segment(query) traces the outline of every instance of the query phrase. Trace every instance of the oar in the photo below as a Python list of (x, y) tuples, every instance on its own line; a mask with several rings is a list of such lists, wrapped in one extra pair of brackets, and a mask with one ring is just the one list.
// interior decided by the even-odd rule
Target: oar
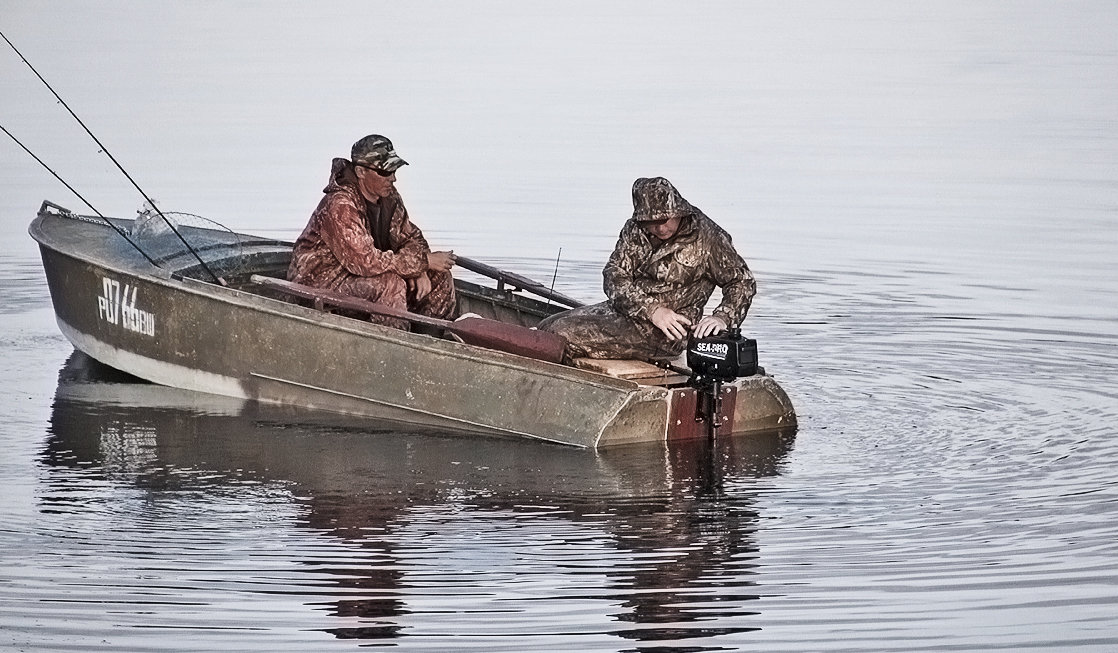
[(571, 308), (576, 308), (584, 305), (582, 302), (559, 293), (534, 280), (515, 273), (499, 269), (482, 262), (460, 255), (455, 255), (455, 263), (466, 269), (498, 281), (498, 289), (502, 288), (503, 284), (508, 284), (517, 289), (525, 290), (537, 295), (557, 302)]
[(320, 310), (327, 304), (344, 309), (380, 315), (440, 328), (456, 335), (469, 344), (550, 362), (561, 363), (567, 340), (561, 335), (479, 317), (468, 317), (452, 321), (426, 316), (328, 290), (270, 277), (252, 275), (250, 279), (253, 283), (275, 289), (285, 293), (313, 301)]
[[(550, 299), (570, 308), (577, 308), (586, 304), (580, 301), (553, 290), (532, 279), (516, 273), (500, 269), (475, 259), (460, 255), (455, 255), (455, 263), (468, 270), (498, 281), (498, 289), (502, 289), (504, 284), (512, 285), (514, 289), (523, 289), (546, 299)], [(285, 244), (294, 247), (294, 243), (286, 241), (277, 241), (278, 244)]]

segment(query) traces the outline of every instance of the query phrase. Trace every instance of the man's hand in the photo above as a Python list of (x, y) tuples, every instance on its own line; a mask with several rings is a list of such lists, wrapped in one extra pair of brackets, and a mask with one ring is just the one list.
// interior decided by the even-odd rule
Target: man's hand
[(453, 251), (431, 251), (427, 255), (428, 268), (433, 271), (442, 272), (446, 272), (450, 270), (455, 263), (455, 257)]
[(692, 324), (689, 319), (664, 306), (659, 306), (653, 312), (650, 318), (651, 322), (658, 328), (671, 340), (677, 340), (686, 338), (688, 331), (687, 327)]
[(409, 279), (407, 282), (408, 287), (414, 292), (416, 301), (422, 300), (432, 289), (432, 283), (428, 274), (424, 273), (413, 279)]
[(712, 315), (700, 320), (694, 327), (694, 334), (696, 338), (701, 338), (719, 333), (726, 330), (729, 326), (722, 318)]

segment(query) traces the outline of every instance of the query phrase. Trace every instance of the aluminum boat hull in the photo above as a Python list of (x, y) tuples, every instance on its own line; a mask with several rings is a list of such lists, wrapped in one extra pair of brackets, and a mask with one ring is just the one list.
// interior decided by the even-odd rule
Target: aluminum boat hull
[[(28, 231), (38, 243), (59, 329), (76, 349), (102, 363), (157, 384), (241, 399), (284, 404), (436, 427), (456, 432), (535, 439), (580, 447), (604, 447), (628, 443), (695, 436), (678, 428), (680, 399), (691, 389), (648, 384), (464, 344), (443, 338), (397, 330), (271, 297), (242, 284), (209, 283), (193, 255), (169, 247), (153, 264), (116, 230), (94, 220), (50, 209), (46, 203)], [(732, 421), (723, 431), (735, 435), (795, 428), (796, 416), (787, 395), (771, 377), (760, 375), (737, 380), (726, 387), (736, 398)], [(237, 234), (213, 232), (200, 252), (220, 276), (243, 277), (253, 273), (281, 274), (290, 255), (290, 244)], [(507, 321), (533, 324), (532, 310), (546, 306), (515, 293), (460, 282), (462, 308)], [(131, 230), (132, 220), (112, 220), (121, 232)]]

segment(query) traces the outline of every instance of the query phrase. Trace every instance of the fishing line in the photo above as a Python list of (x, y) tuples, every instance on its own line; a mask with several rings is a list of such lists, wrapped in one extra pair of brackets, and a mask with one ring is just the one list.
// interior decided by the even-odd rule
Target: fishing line
[[(6, 36), (0, 31), (0, 36), (12, 49), (86, 132), (100, 148), (100, 152), (105, 154), (143, 197), (147, 202), (164, 221), (198, 261), (204, 270), (220, 285), (226, 285), (225, 281), (214, 273), (196, 251), (182, 235), (172, 221), (168, 219), (153, 201), (111, 153), (35, 68)], [(151, 258), (145, 253), (145, 257), (154, 264)], [(66, 184), (69, 189), (77, 195), (73, 188)], [(12, 136), (5, 128), (5, 133)], [(83, 197), (82, 201), (89, 205)], [(24, 146), (25, 151), (31, 152)], [(138, 245), (132, 244), (139, 249)]]
[(76, 196), (91, 210), (138, 251), (155, 267), (160, 267), (137, 243), (133, 241), (125, 231), (102, 214), (83, 196), (43, 161), (1, 124), (0, 129)]

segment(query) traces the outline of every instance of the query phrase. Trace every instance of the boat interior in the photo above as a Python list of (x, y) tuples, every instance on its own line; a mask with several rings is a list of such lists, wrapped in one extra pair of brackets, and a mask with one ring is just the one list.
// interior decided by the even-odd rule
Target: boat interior
[[(522, 293), (523, 288), (507, 283), (507, 279), (497, 278), (494, 286), (488, 286), (456, 277), (455, 281), (459, 316), (469, 314), (504, 323), (530, 328), (534, 327), (544, 318), (567, 308), (554, 302), (545, 302)], [(576, 367), (646, 385), (673, 387), (687, 385), (689, 375), (682, 369), (683, 359), (673, 362), (672, 369), (644, 361), (628, 359), (599, 359), (579, 358), (571, 362)], [(243, 290), (287, 301), (298, 302), (324, 310), (329, 310), (329, 306), (291, 294), (273, 286), (261, 284), (251, 279), (256, 275), (285, 280), (291, 249), (285, 251), (273, 251), (265, 255), (260, 253), (249, 257), (238, 272), (226, 279), (228, 284)], [(430, 328), (416, 323), (412, 328), (416, 331), (430, 334)], [(444, 333), (444, 337), (454, 339), (454, 334)], [(351, 315), (359, 320), (365, 316)]]

